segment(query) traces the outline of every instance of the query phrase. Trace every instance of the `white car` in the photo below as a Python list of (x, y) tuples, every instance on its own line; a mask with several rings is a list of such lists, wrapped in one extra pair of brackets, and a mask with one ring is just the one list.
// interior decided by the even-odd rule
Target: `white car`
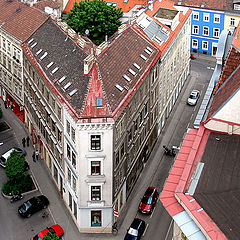
[(187, 104), (193, 106), (195, 106), (200, 96), (200, 92), (197, 90), (192, 90), (192, 91), (189, 97), (188, 96)]

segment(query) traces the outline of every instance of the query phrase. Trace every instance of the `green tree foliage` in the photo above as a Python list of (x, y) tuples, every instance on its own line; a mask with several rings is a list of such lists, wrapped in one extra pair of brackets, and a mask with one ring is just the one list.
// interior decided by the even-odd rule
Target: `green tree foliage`
[(105, 1), (101, 0), (85, 0), (78, 2), (80, 3), (75, 2), (73, 7), (70, 12), (65, 19), (68, 25), (77, 32), (81, 34), (81, 35), (85, 35), (86, 28), (90, 31), (88, 37), (97, 45), (104, 41), (106, 35), (109, 37), (115, 33), (121, 24), (120, 19), (123, 14), (120, 8), (116, 10), (113, 6), (108, 6)]
[(15, 151), (14, 152), (13, 151), (7, 161), (6, 166), (6, 174), (10, 181), (11, 180), (15, 180), (19, 179), (23, 176), (24, 168), (24, 161), (25, 161), (23, 157), (21, 157), (21, 155)]
[(49, 232), (48, 231), (47, 236), (46, 234), (43, 238), (43, 240), (60, 240), (60, 239), (55, 233), (53, 234)]

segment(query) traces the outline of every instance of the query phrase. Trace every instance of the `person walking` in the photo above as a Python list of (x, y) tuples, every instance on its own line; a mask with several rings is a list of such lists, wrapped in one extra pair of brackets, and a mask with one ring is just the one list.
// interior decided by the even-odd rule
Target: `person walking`
[(36, 159), (37, 160), (39, 160), (39, 153), (37, 149), (35, 153)]
[(22, 144), (25, 149), (26, 139), (24, 138), (22, 138)]
[(34, 157), (36, 157), (35, 152), (35, 150), (32, 155), (32, 158), (33, 162), (36, 162), (36, 158)]
[(29, 147), (30, 139), (28, 135), (26, 139), (27, 143), (27, 147)]
[(6, 110), (7, 108), (7, 101), (4, 101), (4, 104)]

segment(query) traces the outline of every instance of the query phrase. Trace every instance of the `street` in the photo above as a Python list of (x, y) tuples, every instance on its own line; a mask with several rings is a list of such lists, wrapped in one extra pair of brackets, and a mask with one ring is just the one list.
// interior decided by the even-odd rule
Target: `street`
[[(37, 233), (48, 226), (58, 223), (64, 228), (64, 240), (87, 239), (123, 239), (125, 234), (135, 216), (146, 221), (147, 228), (142, 239), (149, 240), (168, 240), (172, 239), (172, 220), (164, 208), (159, 200), (151, 216), (146, 216), (138, 213), (138, 205), (144, 193), (148, 186), (153, 186), (157, 188), (160, 193), (173, 163), (174, 157), (164, 155), (163, 146), (180, 146), (187, 128), (193, 128), (193, 123), (208, 83), (211, 77), (215, 63), (213, 58), (207, 56), (203, 56), (191, 61), (191, 74), (188, 78), (168, 119), (149, 159), (134, 188), (131, 193), (126, 206), (119, 220), (120, 224), (118, 235), (114, 236), (110, 234), (103, 235), (99, 234), (80, 234), (60, 196), (53, 182), (50, 178), (49, 174), (43, 161), (33, 162), (31, 158), (33, 149), (32, 146), (26, 147), (27, 155), (26, 160), (29, 162), (31, 171), (39, 186), (39, 190), (25, 197), (21, 200), (12, 204), (5, 198), (1, 194), (0, 201), (0, 233), (1, 239), (12, 240), (18, 240), (29, 239)], [(21, 146), (21, 138), (26, 136), (26, 131), (23, 125), (11, 111), (10, 109), (5, 109), (1, 101), (3, 112), (3, 118), (12, 128), (3, 133), (0, 133), (0, 142), (4, 142), (0, 147), (0, 154), (4, 153), (13, 146)], [(42, 193), (48, 197), (50, 202), (48, 209), (39, 212), (27, 219), (23, 219), (18, 215), (17, 210), (18, 206), (32, 196), (36, 196)], [(188, 97), (193, 88), (200, 91), (200, 98), (196, 106), (188, 106), (186, 103)], [(5, 169), (0, 169), (0, 178), (1, 186), (6, 180)], [(49, 215), (47, 218), (42, 218), (43, 211), (48, 211)]]

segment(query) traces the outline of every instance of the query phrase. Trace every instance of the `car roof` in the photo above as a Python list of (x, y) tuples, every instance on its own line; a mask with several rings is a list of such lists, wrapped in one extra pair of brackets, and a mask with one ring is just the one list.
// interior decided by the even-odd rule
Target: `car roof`
[(197, 90), (192, 90), (191, 94), (196, 94), (200, 92)]
[(146, 223), (142, 220), (137, 218), (135, 218), (132, 223), (130, 227), (136, 229), (138, 229), (143, 222)]
[(144, 196), (152, 196), (156, 188), (152, 187), (148, 187), (148, 188), (145, 193)]

